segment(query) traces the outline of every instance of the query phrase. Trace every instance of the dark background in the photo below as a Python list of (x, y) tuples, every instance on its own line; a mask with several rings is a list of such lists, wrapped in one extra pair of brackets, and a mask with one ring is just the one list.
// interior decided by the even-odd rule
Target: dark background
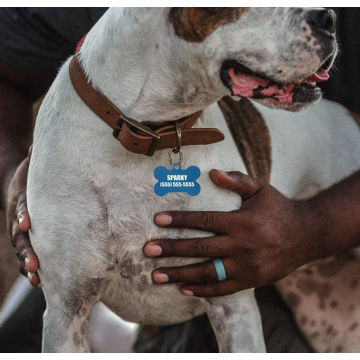
[(339, 54), (335, 62), (335, 68), (331, 70), (331, 76), (330, 80), (320, 85), (324, 92), (324, 96), (329, 99), (339, 102), (351, 110), (360, 114), (360, 8), (333, 8), (337, 15), (337, 37), (339, 45)]

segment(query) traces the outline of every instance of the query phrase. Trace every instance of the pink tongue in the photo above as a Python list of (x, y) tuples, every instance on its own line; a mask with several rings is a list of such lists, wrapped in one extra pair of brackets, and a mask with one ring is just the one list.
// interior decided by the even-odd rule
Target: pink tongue
[[(279, 103), (288, 104), (292, 102), (292, 92), (294, 88), (294, 84), (285, 84), (281, 85), (275, 84), (271, 84), (269, 80), (266, 80), (258, 77), (240, 73), (238, 74), (235, 73), (234, 69), (230, 68), (228, 72), (231, 79), (231, 86), (233, 93), (233, 95), (237, 95), (242, 97), (251, 98), (256, 95), (264, 97), (274, 97)], [(256, 94), (253, 94), (255, 90)]]
[(244, 97), (253, 97), (253, 90), (260, 86), (264, 87), (268, 87), (269, 81), (264, 79), (249, 75), (240, 73), (241, 74), (236, 74), (234, 69), (230, 68), (228, 72), (231, 79), (232, 88), (234, 95), (238, 95)]
[(306, 79), (307, 80), (318, 82), (328, 81), (326, 80), (328, 80), (330, 76), (326, 70), (324, 69), (320, 69), (315, 73), (311, 75), (311, 76)]

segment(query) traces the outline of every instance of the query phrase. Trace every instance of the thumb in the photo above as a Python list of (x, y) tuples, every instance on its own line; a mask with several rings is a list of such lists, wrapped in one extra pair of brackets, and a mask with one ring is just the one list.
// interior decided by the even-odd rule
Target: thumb
[(242, 197), (243, 200), (246, 200), (253, 196), (257, 193), (262, 189), (264, 185), (261, 179), (252, 177), (237, 171), (225, 172), (218, 170), (211, 170), (209, 175), (212, 181), (218, 186), (225, 189), (235, 192)]

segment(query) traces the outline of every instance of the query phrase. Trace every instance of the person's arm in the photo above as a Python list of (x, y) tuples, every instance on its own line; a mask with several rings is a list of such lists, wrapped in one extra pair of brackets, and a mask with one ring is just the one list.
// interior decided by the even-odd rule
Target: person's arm
[[(16, 249), (20, 264), (20, 269), (23, 274), (36, 273), (38, 267), (38, 261), (29, 241), (27, 233), (30, 227), (30, 222), (26, 206), (26, 182), (29, 159), (27, 155), (32, 133), (32, 105), (47, 89), (53, 78), (53, 74), (44, 74), (30, 75), (24, 74), (0, 62), (0, 209), (6, 212), (7, 226), (12, 242)], [(37, 273), (31, 283), (35, 286), (39, 281)], [(24, 261), (28, 258), (26, 267)]]
[(148, 257), (164, 257), (221, 258), (226, 270), (227, 279), (218, 283), (214, 265), (209, 261), (189, 266), (157, 269), (152, 273), (153, 281), (158, 284), (183, 283), (182, 290), (183, 295), (208, 297), (227, 295), (245, 289), (266, 285), (281, 279), (299, 267), (312, 261), (336, 254), (360, 245), (360, 171), (309, 200), (303, 201), (289, 200), (264, 181), (237, 172), (223, 173), (212, 169), (210, 176), (213, 182), (220, 187), (233, 191), (242, 196), (243, 200), (240, 210), (229, 212), (183, 212), (177, 211), (160, 213), (155, 216), (155, 222), (159, 227), (186, 228), (215, 232), (217, 236), (194, 239), (184, 239), (178, 240), (170, 239), (152, 240), (144, 246), (144, 254)]

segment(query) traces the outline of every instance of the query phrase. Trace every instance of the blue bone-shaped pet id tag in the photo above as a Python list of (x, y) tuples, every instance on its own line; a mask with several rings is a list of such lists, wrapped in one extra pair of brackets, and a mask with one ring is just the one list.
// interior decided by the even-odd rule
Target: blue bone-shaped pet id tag
[(195, 196), (199, 194), (201, 189), (200, 185), (196, 181), (200, 176), (201, 173), (199, 168), (196, 166), (191, 166), (186, 169), (182, 169), (180, 164), (176, 170), (177, 163), (172, 166), (172, 169), (169, 169), (163, 166), (159, 166), (155, 168), (154, 173), (155, 178), (159, 181), (154, 185), (154, 191), (157, 196), (163, 196), (169, 193), (180, 193), (185, 192), (191, 196)]

